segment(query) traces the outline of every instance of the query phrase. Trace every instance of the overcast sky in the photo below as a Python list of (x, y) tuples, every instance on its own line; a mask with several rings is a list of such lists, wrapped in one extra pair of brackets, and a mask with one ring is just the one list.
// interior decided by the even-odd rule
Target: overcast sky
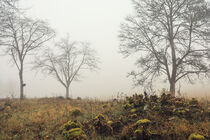
[[(83, 97), (110, 98), (120, 92), (131, 94), (137, 92), (141, 92), (141, 87), (132, 89), (132, 80), (126, 77), (127, 73), (134, 69), (135, 57), (124, 59), (122, 55), (118, 53), (119, 51), (119, 42), (118, 35), (120, 27), (120, 23), (124, 21), (124, 19), (127, 15), (132, 14), (132, 7), (131, 0), (22, 0), (20, 6), (28, 9), (27, 12), (28, 16), (37, 19), (42, 19), (47, 21), (51, 27), (55, 29), (57, 36), (52, 42), (57, 41), (60, 37), (64, 37), (68, 32), (72, 40), (83, 41), (87, 41), (91, 43), (91, 47), (97, 51), (101, 62), (99, 66), (100, 70), (97, 72), (89, 72), (83, 73), (81, 81), (73, 83), (70, 91), (74, 98), (78, 96)], [(31, 70), (31, 66), (27, 63), (25, 66), (25, 82), (26, 84), (25, 93), (27, 97), (34, 97), (57, 96), (65, 94), (65, 89), (54, 79)], [(1, 67), (0, 78), (0, 97), (4, 97), (9, 96), (9, 93), (15, 93), (18, 98), (19, 94), (19, 82), (17, 69), (9, 62), (9, 57), (1, 57), (0, 62)], [(181, 85), (182, 91), (188, 93), (188, 95), (192, 95), (192, 93), (200, 93), (196, 95), (205, 95), (209, 96), (210, 86), (209, 82), (206, 81), (201, 84), (190, 85), (184, 84)], [(160, 89), (166, 86), (162, 84), (155, 87)]]

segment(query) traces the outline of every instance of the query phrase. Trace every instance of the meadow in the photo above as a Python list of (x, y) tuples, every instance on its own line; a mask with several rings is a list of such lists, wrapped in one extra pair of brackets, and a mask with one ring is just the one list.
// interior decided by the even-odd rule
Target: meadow
[(126, 97), (125, 99), (116, 99), (108, 101), (103, 101), (87, 99), (65, 99), (61, 97), (55, 98), (29, 99), (20, 100), (16, 99), (4, 99), (0, 100), (0, 140), (186, 140), (206, 140), (210, 139), (210, 103), (207, 99), (205, 100), (189, 99), (177, 97), (173, 97), (169, 94), (164, 93), (160, 96), (143, 94), (136, 94), (130, 97)]

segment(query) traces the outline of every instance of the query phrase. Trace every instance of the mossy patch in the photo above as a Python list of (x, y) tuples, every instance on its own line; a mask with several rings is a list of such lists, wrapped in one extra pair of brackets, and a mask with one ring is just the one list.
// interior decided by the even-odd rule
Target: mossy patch
[(82, 128), (82, 124), (80, 122), (76, 121), (70, 121), (68, 122), (61, 127), (60, 126), (60, 130), (62, 134), (64, 137), (64, 139), (69, 140), (86, 140), (87, 138), (87, 137), (83, 131)]
[(205, 140), (204, 136), (197, 134), (191, 134), (188, 139), (189, 140)]
[(87, 137), (81, 128), (75, 128), (71, 129), (69, 131), (65, 131), (63, 134), (65, 139), (68, 140), (87, 140)]
[(145, 126), (151, 124), (151, 121), (147, 119), (141, 119), (143, 120), (138, 120), (135, 125), (140, 126)]
[(82, 124), (80, 122), (76, 121), (69, 121), (62, 126), (60, 128), (61, 131), (66, 130), (67, 131), (74, 128), (82, 128)]

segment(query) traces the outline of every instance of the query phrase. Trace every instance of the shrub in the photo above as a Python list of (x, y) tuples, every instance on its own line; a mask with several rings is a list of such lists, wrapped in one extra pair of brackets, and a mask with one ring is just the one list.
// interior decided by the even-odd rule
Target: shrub
[(55, 97), (58, 99), (66, 99), (62, 96), (57, 96), (59, 97)]
[(191, 134), (188, 139), (189, 140), (205, 140), (204, 136), (197, 134)]
[(71, 129), (69, 131), (65, 131), (63, 134), (65, 139), (68, 140), (87, 140), (87, 137), (81, 128), (75, 128)]
[(83, 115), (83, 114), (80, 109), (75, 109), (71, 111), (71, 114), (73, 117), (77, 117)]
[(80, 122), (76, 121), (70, 121), (68, 122), (61, 127), (60, 130), (62, 134), (66, 140), (87, 140), (87, 137), (82, 129), (82, 126)]
[(101, 107), (106, 108), (108, 107), (108, 104), (105, 104)]
[(81, 97), (77, 97), (77, 100), (82, 100), (82, 98)]
[(77, 128), (82, 128), (82, 124), (80, 122), (76, 121), (69, 121), (62, 126), (60, 128), (61, 131), (69, 131), (70, 129)]
[(149, 125), (150, 123), (151, 125), (151, 121), (147, 119), (141, 119), (143, 120), (139, 120), (136, 122), (134, 127), (138, 127), (137, 128), (134, 132), (134, 135), (136, 139), (141, 140), (149, 139), (149, 138), (151, 135), (151, 133), (148, 127)]
[(110, 126), (110, 122), (106, 120), (104, 116), (101, 114), (97, 115), (93, 120), (93, 126), (94, 126), (97, 133), (101, 135), (107, 136), (112, 135), (113, 131), (112, 127)]
[(135, 125), (140, 126), (147, 126), (152, 123), (151, 122), (151, 121), (147, 119), (141, 119), (143, 120), (138, 120)]
[(109, 123), (110, 121), (107, 123), (110, 124), (111, 128), (112, 127), (114, 133), (120, 133), (122, 130), (123, 126), (122, 122), (118, 121), (110, 123)]

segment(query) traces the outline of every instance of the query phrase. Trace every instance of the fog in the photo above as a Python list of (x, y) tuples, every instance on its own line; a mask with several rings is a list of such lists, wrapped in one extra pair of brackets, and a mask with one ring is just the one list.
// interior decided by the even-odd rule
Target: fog
[[(126, 77), (127, 73), (136, 68), (134, 65), (137, 56), (132, 56), (125, 59), (119, 52), (119, 40), (118, 36), (121, 22), (123, 22), (126, 16), (132, 13), (132, 7), (131, 0), (74, 0), (22, 0), (20, 6), (27, 11), (27, 15), (33, 18), (46, 20), (53, 29), (55, 29), (57, 36), (50, 43), (46, 44), (46, 47), (53, 47), (53, 43), (66, 35), (66, 33), (69, 33), (71, 40), (86, 41), (91, 42), (91, 47), (97, 51), (97, 54), (100, 59), (99, 70), (95, 72), (83, 72), (80, 81), (72, 83), (70, 90), (72, 97), (87, 97), (104, 99), (105, 98), (111, 98), (117, 95), (118, 92), (123, 92), (130, 95), (136, 92), (141, 93), (143, 89), (142, 87), (133, 88), (131, 78)], [(25, 91), (26, 97), (45, 97), (65, 95), (65, 90), (59, 82), (54, 78), (36, 71), (32, 71), (30, 63), (34, 56), (29, 56), (25, 65), (24, 78), (26, 85)], [(0, 97), (7, 97), (14, 93), (19, 98), (19, 85), (18, 72), (15, 66), (13, 66), (8, 56), (1, 56), (0, 63), (1, 67), (0, 78)], [(210, 96), (210, 85), (209, 81), (197, 81), (197, 84), (191, 85), (185, 82), (181, 82), (181, 92), (185, 93), (189, 96)], [(168, 88), (168, 84), (158, 84), (163, 81), (160, 79), (155, 86), (157, 93), (163, 88)]]

